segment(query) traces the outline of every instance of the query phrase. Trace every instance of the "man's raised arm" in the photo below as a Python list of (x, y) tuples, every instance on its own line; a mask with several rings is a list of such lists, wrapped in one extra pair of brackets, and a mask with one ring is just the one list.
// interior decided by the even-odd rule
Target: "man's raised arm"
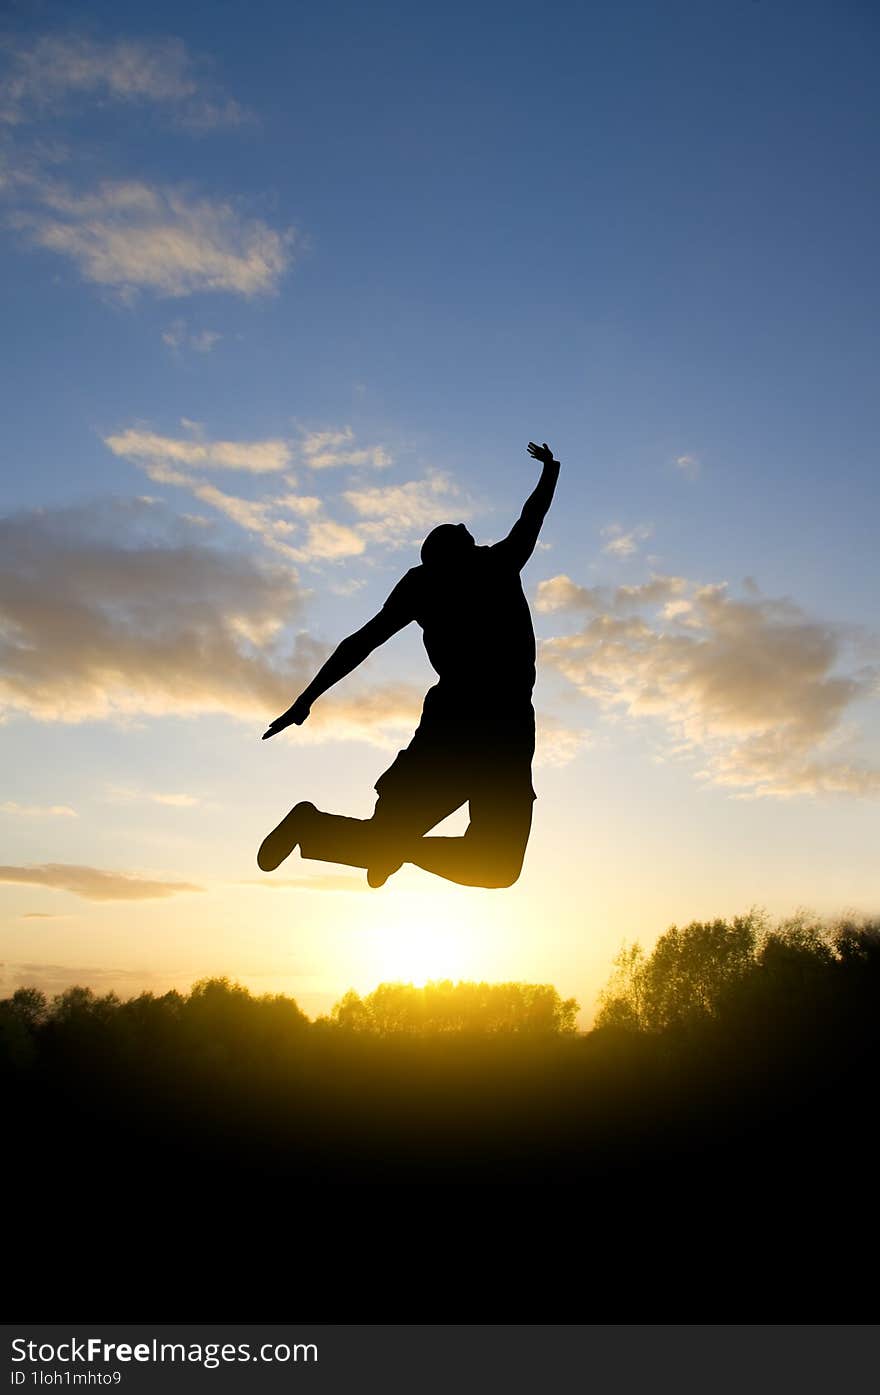
[(528, 451), (533, 458), (541, 461), (543, 465), (542, 474), (536, 487), (525, 503), (521, 515), (505, 539), (496, 545), (521, 569), (529, 559), (535, 548), (543, 521), (552, 501), (560, 469), (560, 462), (554, 459), (552, 452), (546, 442), (539, 446), (530, 441)]
[(272, 722), (263, 736), (263, 741), (293, 724), (302, 725), (308, 717), (313, 702), (362, 663), (374, 649), (383, 643), (413, 619), (408, 599), (407, 579), (405, 576), (391, 594), (382, 609), (365, 625), (342, 641), (312, 681), (287, 711)]

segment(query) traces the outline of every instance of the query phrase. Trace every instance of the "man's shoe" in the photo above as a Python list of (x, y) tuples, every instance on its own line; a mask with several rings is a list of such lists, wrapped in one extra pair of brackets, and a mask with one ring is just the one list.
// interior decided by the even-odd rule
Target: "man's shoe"
[(260, 847), (257, 857), (258, 867), (265, 872), (273, 871), (287, 858), (301, 840), (305, 825), (313, 814), (317, 812), (316, 807), (308, 801), (302, 801), (293, 807), (281, 822), (264, 840)]

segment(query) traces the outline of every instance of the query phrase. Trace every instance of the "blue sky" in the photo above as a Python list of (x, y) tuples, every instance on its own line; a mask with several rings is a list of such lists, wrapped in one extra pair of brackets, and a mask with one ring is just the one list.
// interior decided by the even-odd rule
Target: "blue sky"
[[(651, 940), (670, 921), (764, 905), (876, 909), (877, 691), (876, 409), (877, 21), (869, 5), (241, 5), (27, 5), (6, 10), (0, 53), (0, 235), (3, 241), (4, 525), (0, 667), (5, 953), (10, 975), (156, 986), (217, 969), (293, 991), (312, 1010), (375, 975), (440, 972), (548, 978), (589, 1004), (623, 935)], [(526, 577), (541, 640), (539, 814), (523, 882), (500, 898), (439, 887), (409, 870), (378, 899), (345, 894), (303, 863), (275, 898), (250, 885), (253, 847), (292, 796), (367, 814), (372, 782), (407, 736), (430, 675), (415, 634), (400, 637), (280, 752), (253, 743), (325, 652), (380, 604), (434, 521), (462, 516), (483, 541), (505, 532), (535, 480), (527, 440), (549, 440), (564, 463), (557, 501)], [(419, 959), (403, 932), (429, 895), (470, 928), (467, 944), (437, 933)], [(272, 920), (252, 960), (241, 926)], [(72, 882), (58, 865), (130, 880)], [(307, 948), (310, 968), (289, 966), (290, 941)], [(540, 925), (553, 886), (553, 932)]]

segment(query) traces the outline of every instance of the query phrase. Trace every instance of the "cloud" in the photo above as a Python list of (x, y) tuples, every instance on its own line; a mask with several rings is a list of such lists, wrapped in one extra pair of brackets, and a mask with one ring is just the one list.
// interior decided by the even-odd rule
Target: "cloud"
[(536, 765), (547, 767), (562, 767), (572, 762), (590, 743), (590, 733), (584, 729), (572, 728), (551, 715), (538, 712), (536, 724)]
[(41, 806), (37, 805), (23, 805), (13, 801), (0, 802), (0, 812), (21, 817), (77, 817), (76, 810), (66, 805)]
[(294, 555), (301, 560), (332, 560), (362, 554), (365, 549), (366, 544), (362, 535), (350, 527), (328, 519), (322, 519), (309, 524), (306, 541), (302, 548), (294, 549)]
[(167, 988), (168, 978), (146, 970), (89, 966), (70, 966), (47, 963), (26, 963), (0, 962), (0, 991), (9, 996), (21, 987), (39, 988), (49, 996), (60, 993), (73, 986), (89, 986), (101, 993), (116, 991), (125, 996), (157, 986), (161, 992)]
[(271, 514), (275, 500), (252, 500), (231, 494), (213, 485), (188, 475), (162, 462), (146, 465), (146, 471), (153, 482), (186, 488), (200, 501), (208, 504), (244, 530), (259, 536), (266, 545), (293, 560), (303, 559), (283, 538), (292, 531), (293, 525), (283, 519), (272, 518)]
[(31, 40), (5, 43), (6, 71), (0, 82), (0, 122), (15, 126), (62, 111), (79, 99), (101, 104), (154, 105), (168, 112), (176, 123), (199, 133), (222, 127), (235, 127), (253, 119), (237, 102), (222, 96), (206, 78), (180, 38), (98, 40), (72, 34), (45, 34)]
[(542, 583), (545, 610), (566, 608), (587, 614), (579, 632), (548, 639), (541, 647), (542, 658), (608, 711), (623, 709), (631, 718), (658, 718), (686, 753), (704, 756), (701, 778), (757, 795), (785, 796), (829, 792), (880, 795), (880, 768), (841, 752), (849, 737), (843, 721), (854, 701), (870, 695), (874, 676), (863, 670), (839, 671), (846, 654), (843, 629), (809, 618), (793, 601), (748, 593), (748, 599), (732, 598), (725, 585), (700, 586), (680, 578), (657, 578), (637, 588), (579, 588), (565, 576)]
[(176, 354), (185, 349), (204, 354), (210, 353), (223, 336), (220, 332), (207, 329), (192, 332), (184, 319), (174, 319), (162, 333), (162, 341)]
[[(297, 563), (337, 561), (363, 554), (369, 544), (400, 546), (411, 542), (438, 520), (469, 516), (470, 503), (460, 498), (458, 488), (446, 475), (438, 474), (399, 485), (343, 491), (342, 501), (359, 516), (353, 525), (327, 516), (322, 498), (289, 492), (252, 499), (234, 495), (180, 469), (180, 465), (202, 469), (235, 469), (255, 474), (284, 472), (291, 457), (291, 443), (280, 439), (245, 442), (207, 441), (199, 424), (182, 419), (195, 438), (163, 436), (143, 428), (131, 428), (103, 439), (110, 450), (144, 469), (153, 482), (186, 488), (199, 500), (210, 505), (241, 528), (259, 537), (267, 547)], [(312, 443), (322, 452), (329, 442), (352, 439), (350, 428), (316, 434)], [(292, 476), (284, 474), (285, 485), (295, 483)]]
[(233, 202), (200, 198), (184, 188), (160, 188), (135, 180), (103, 182), (93, 193), (75, 193), (58, 183), (36, 177), (12, 181), (20, 200), (11, 221), (33, 245), (71, 259), (86, 281), (113, 289), (129, 300), (140, 290), (149, 290), (162, 297), (181, 297), (197, 292), (226, 292), (249, 297), (274, 293), (290, 261), (294, 230), (277, 231), (259, 219), (245, 217)]
[(394, 546), (407, 545), (422, 538), (427, 530), (439, 523), (464, 521), (471, 517), (473, 510), (472, 502), (465, 497), (450, 476), (442, 472), (435, 472), (420, 480), (412, 480), (403, 484), (353, 489), (344, 492), (343, 498), (361, 519), (359, 533), (369, 541)]
[(602, 535), (609, 539), (602, 550), (611, 555), (619, 557), (626, 557), (638, 552), (639, 543), (649, 537), (653, 531), (652, 526), (648, 524), (638, 525), (628, 531), (624, 530), (619, 524), (613, 523), (601, 529)]
[(310, 892), (350, 892), (361, 893), (369, 890), (362, 876), (335, 874), (319, 874), (297, 878), (284, 878), (266, 877), (261, 880), (253, 879), (242, 884), (247, 885), (259, 886), (269, 890), (294, 890)]
[(648, 582), (631, 585), (622, 585), (615, 588), (611, 598), (611, 606), (620, 613), (646, 605), (663, 605), (665, 614), (676, 613), (689, 608), (689, 603), (681, 599), (688, 586), (687, 579), (672, 575), (654, 574)]
[(361, 688), (350, 696), (335, 694), (322, 699), (313, 709), (307, 722), (298, 732), (306, 738), (324, 739), (329, 731), (335, 739), (360, 741), (386, 748), (399, 744), (401, 735), (407, 734), (407, 740), (417, 724), (423, 700), (423, 690), (408, 682), (378, 684)]
[(385, 448), (380, 446), (354, 447), (354, 434), (350, 425), (343, 428), (305, 433), (300, 445), (303, 461), (309, 468), (317, 470), (346, 466), (368, 466), (382, 468), (392, 464), (392, 458)]
[(0, 883), (38, 885), (68, 892), (85, 899), (94, 901), (125, 900), (129, 901), (165, 898), (186, 892), (201, 892), (204, 888), (187, 882), (165, 881), (146, 879), (135, 874), (109, 871), (78, 865), (48, 863), (36, 866), (0, 866)]
[(150, 792), (122, 786), (111, 786), (107, 792), (107, 799), (112, 803), (128, 804), (142, 802), (150, 802), (165, 806), (183, 808), (197, 807), (201, 801), (196, 797), (183, 792), (177, 793)]
[[(187, 488), (199, 500), (208, 504), (243, 529), (259, 537), (266, 546), (294, 562), (305, 563), (317, 560), (337, 560), (361, 554), (365, 549), (364, 539), (350, 527), (319, 516), (323, 509), (322, 502), (315, 497), (287, 495), (251, 501), (231, 494), (159, 462), (145, 466), (147, 473), (154, 482)], [(287, 539), (301, 528), (303, 519), (307, 520), (305, 535), (296, 546)], [(296, 522), (284, 516), (292, 514)]]
[[(237, 552), (203, 545), (200, 529), (177, 518), (154, 500), (98, 501), (87, 507), (35, 511), (0, 519), (0, 717), (18, 712), (37, 719), (70, 722), (150, 716), (220, 713), (260, 724), (286, 709), (323, 663), (328, 648), (301, 631), (292, 643), (284, 636), (287, 625), (302, 619), (303, 598), (296, 575), (289, 567), (262, 564)], [(406, 684), (360, 685), (353, 681), (317, 703), (307, 724), (295, 732), (298, 741), (357, 740), (387, 747), (396, 734), (412, 727), (421, 695)]]
[(586, 587), (579, 586), (567, 575), (561, 574), (540, 583), (537, 590), (536, 608), (539, 612), (550, 613), (562, 610), (625, 613), (644, 605), (664, 603), (664, 613), (674, 614), (690, 608), (690, 602), (680, 599), (688, 585), (685, 578), (668, 575), (654, 575), (649, 582), (608, 588), (602, 586)]
[(315, 658), (315, 646), (305, 639), (291, 654), (274, 643), (284, 625), (302, 612), (298, 583), (288, 568), (261, 566), (245, 556), (202, 545), (197, 530), (170, 516), (160, 504), (131, 499), (88, 508), (24, 513), (0, 520), (0, 706), (44, 719), (71, 721), (139, 714), (222, 712), (251, 717), (285, 707), (298, 677), (305, 677)]
[(539, 583), (535, 605), (538, 612), (547, 613), (568, 609), (600, 610), (602, 606), (602, 591), (600, 587), (587, 588), (578, 585), (567, 575), (561, 574)]
[(138, 464), (168, 462), (192, 468), (214, 468), (243, 471), (256, 474), (283, 471), (291, 461), (290, 445), (284, 439), (270, 438), (253, 441), (216, 441), (169, 437), (143, 429), (130, 428), (122, 432), (104, 437), (104, 444), (116, 455)]

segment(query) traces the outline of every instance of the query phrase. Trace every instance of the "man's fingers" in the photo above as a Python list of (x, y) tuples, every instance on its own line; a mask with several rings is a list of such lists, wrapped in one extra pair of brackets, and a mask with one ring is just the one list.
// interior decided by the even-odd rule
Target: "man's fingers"
[(553, 453), (547, 442), (543, 442), (540, 446), (533, 442), (529, 442), (528, 447), (529, 453), (536, 459), (545, 461), (549, 461), (553, 459)]
[(288, 728), (291, 724), (302, 725), (308, 716), (310, 709), (303, 710), (294, 707), (289, 711), (283, 714), (271, 723), (261, 738), (264, 740)]

